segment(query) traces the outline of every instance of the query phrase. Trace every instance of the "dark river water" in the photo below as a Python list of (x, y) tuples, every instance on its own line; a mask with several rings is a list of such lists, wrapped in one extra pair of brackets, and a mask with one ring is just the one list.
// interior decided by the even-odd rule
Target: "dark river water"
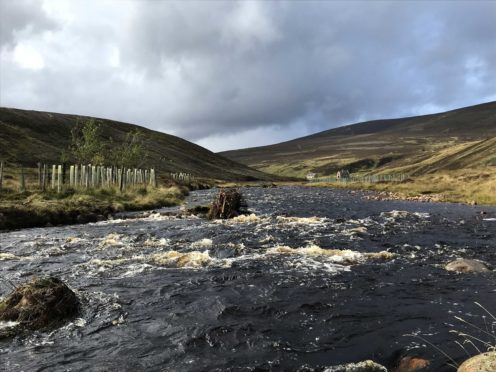
[[(82, 302), (82, 311), (77, 319), (52, 332), (40, 332), (0, 341), (0, 370), (21, 371), (319, 371), (333, 365), (371, 359), (392, 369), (399, 358), (408, 354), (431, 360), (430, 371), (454, 371), (448, 356), (457, 363), (489, 347), (479, 341), (467, 342), (472, 336), (494, 345), (493, 320), (477, 303), (496, 315), (496, 273), (461, 274), (445, 271), (443, 265), (458, 257), (479, 259), (496, 264), (496, 209), (490, 207), (389, 201), (368, 201), (365, 193), (340, 190), (283, 187), (271, 189), (251, 188), (242, 190), (252, 215), (223, 222), (212, 222), (196, 217), (177, 218), (153, 214), (146, 218), (108, 221), (93, 224), (22, 230), (0, 234), (0, 296), (8, 295), (12, 285), (28, 280), (33, 276), (57, 275), (76, 291)], [(211, 200), (215, 190), (193, 192), (189, 198), (189, 205), (203, 204)], [(462, 318), (480, 329), (476, 329), (454, 317)], [(455, 332), (465, 332), (470, 336), (461, 336)]]

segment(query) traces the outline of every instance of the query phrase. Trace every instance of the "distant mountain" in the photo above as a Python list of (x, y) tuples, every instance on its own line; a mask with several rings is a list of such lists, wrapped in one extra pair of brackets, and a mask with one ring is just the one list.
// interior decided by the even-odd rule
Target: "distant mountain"
[[(110, 136), (117, 147), (125, 138), (127, 133), (138, 128), (143, 134), (148, 157), (145, 162), (146, 167), (155, 167), (159, 173), (178, 172), (190, 173), (199, 177), (223, 180), (267, 180), (275, 178), (238, 163), (178, 137), (151, 130), (135, 125), (103, 119), (99, 119), (102, 124), (102, 136), (107, 140)], [(34, 167), (40, 161), (51, 163), (59, 163), (62, 149), (68, 149), (71, 139), (71, 130), (78, 120), (83, 120), (87, 118), (81, 116), (6, 108), (0, 108), (0, 160), (23, 165), (29, 167)]]
[(346, 168), (355, 173), (374, 174), (400, 172), (412, 174), (422, 174), (441, 170), (490, 165), (496, 165), (496, 101), (430, 115), (384, 120), (375, 120), (336, 128), (286, 142), (268, 146), (229, 151), (219, 154), (262, 171), (279, 175), (304, 177), (308, 172), (314, 172), (321, 176), (334, 175), (338, 169)]

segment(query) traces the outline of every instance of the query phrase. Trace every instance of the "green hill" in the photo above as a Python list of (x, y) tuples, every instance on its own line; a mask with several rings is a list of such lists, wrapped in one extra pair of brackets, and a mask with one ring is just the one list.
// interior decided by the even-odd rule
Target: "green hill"
[[(102, 119), (98, 119), (102, 124), (102, 136), (105, 140), (111, 137), (116, 146), (126, 138), (127, 133), (138, 128), (142, 132), (148, 157), (144, 161), (144, 167), (155, 167), (161, 175), (171, 172), (180, 172), (189, 173), (199, 177), (212, 179), (244, 181), (249, 180), (267, 180), (275, 178), (238, 163), (178, 137), (151, 130), (131, 124)], [(73, 115), (5, 108), (0, 108), (0, 160), (29, 167), (34, 167), (38, 161), (49, 163), (59, 163), (62, 149), (68, 149), (71, 139), (71, 130), (78, 120), (83, 120), (87, 118)]]
[(220, 154), (231, 159), (265, 172), (281, 175), (303, 177), (309, 172), (314, 172), (321, 176), (334, 175), (339, 169), (346, 168), (355, 173), (373, 174), (401, 172), (417, 175), (444, 170), (452, 170), (496, 164), (496, 102), (491, 102), (436, 114), (395, 119), (370, 121), (336, 128), (286, 142), (268, 146), (229, 151)]

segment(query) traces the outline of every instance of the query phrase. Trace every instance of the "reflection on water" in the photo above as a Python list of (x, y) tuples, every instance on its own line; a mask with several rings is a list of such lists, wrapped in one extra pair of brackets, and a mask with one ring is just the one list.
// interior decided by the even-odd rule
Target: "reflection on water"
[[(432, 360), (431, 371), (451, 370), (445, 357), (422, 338), (440, 347), (456, 361), (466, 359), (466, 352), (454, 342), (459, 340), (450, 330), (469, 331), (453, 317), (460, 316), (474, 323), (484, 325), (481, 311), (474, 300), (496, 312), (494, 273), (461, 275), (444, 271), (443, 264), (458, 257), (475, 258), (494, 263), (496, 240), (495, 209), (447, 204), (420, 204), (396, 201), (367, 201), (366, 193), (286, 187), (273, 189), (243, 189), (252, 214), (225, 221), (207, 221), (194, 216), (181, 218), (155, 213), (136, 219), (120, 219), (83, 225), (24, 230), (0, 234), (0, 295), (6, 295), (14, 285), (36, 275), (57, 275), (70, 285), (82, 300), (83, 308), (79, 318), (52, 332), (31, 334), (0, 341), (0, 369), (11, 371), (32, 370), (149, 370), (153, 371), (246, 370), (321, 370), (325, 367), (346, 362), (373, 359), (391, 367), (401, 355), (417, 355)], [(189, 198), (190, 205), (206, 204), (216, 190), (193, 192)], [(421, 338), (404, 335), (418, 334)]]

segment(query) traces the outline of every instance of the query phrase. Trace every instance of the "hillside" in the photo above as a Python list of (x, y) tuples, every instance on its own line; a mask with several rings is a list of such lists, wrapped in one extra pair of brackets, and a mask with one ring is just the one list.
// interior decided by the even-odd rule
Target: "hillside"
[[(224, 180), (266, 180), (275, 178), (233, 161), (199, 146), (180, 138), (134, 125), (110, 120), (99, 119), (102, 124), (102, 136), (106, 139), (111, 137), (116, 145), (125, 139), (127, 133), (137, 128), (143, 133), (145, 145), (148, 156), (145, 162), (144, 166), (156, 168), (161, 175), (171, 172), (185, 172), (200, 177)], [(33, 168), (37, 162), (58, 163), (60, 159), (61, 151), (69, 146), (71, 139), (71, 130), (78, 121), (86, 118), (72, 115), (6, 108), (0, 108), (0, 160)]]
[(356, 173), (370, 174), (400, 172), (412, 174), (423, 174), (444, 169), (457, 169), (470, 166), (496, 165), (496, 141), (490, 138), (496, 137), (496, 102), (491, 102), (436, 114), (395, 119), (370, 121), (336, 128), (286, 142), (268, 146), (229, 151), (220, 154), (226, 157), (266, 172), (280, 175), (304, 177), (308, 172), (316, 172), (319, 176), (334, 175), (338, 169), (346, 168)]

